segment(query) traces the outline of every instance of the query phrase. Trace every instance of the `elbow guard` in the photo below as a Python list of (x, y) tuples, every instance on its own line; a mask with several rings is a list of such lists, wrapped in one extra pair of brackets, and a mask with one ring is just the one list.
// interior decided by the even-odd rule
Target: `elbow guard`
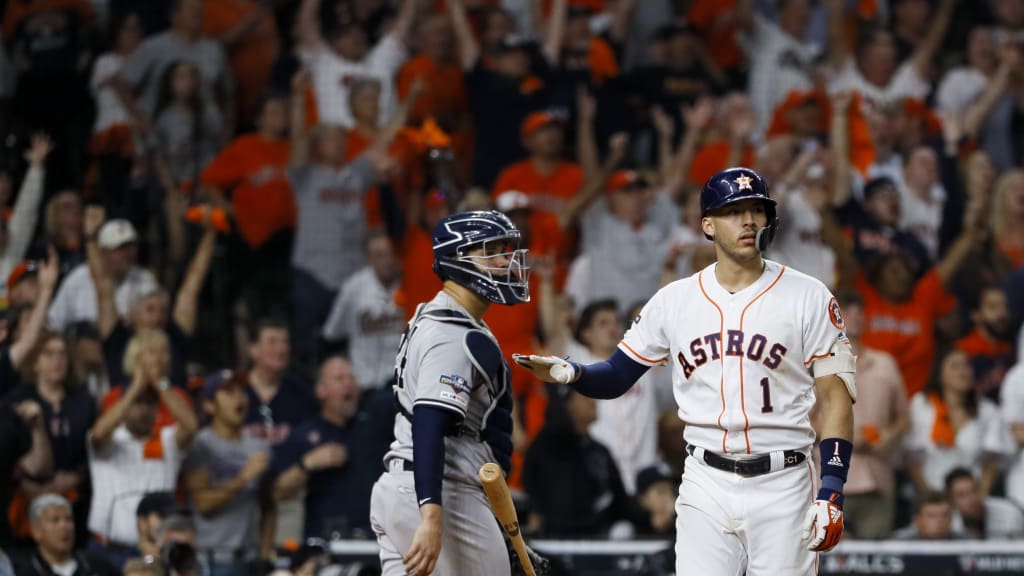
[(812, 365), (813, 378), (817, 378), (830, 375), (835, 375), (842, 379), (854, 404), (857, 398), (857, 393), (855, 380), (856, 368), (856, 357), (848, 340), (844, 339), (836, 342), (832, 347), (827, 356), (815, 360)]

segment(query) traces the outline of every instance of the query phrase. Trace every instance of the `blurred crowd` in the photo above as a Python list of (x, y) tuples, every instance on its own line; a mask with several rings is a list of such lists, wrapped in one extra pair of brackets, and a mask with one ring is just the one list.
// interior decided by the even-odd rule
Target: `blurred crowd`
[[(706, 178), (731, 164), (752, 167), (768, 180), (782, 220), (768, 257), (816, 277), (834, 291), (858, 358), (855, 452), (846, 490), (847, 539), (1024, 538), (1024, 280), (1024, 0), (0, 0), (0, 477), (0, 574), (54, 575), (255, 574), (280, 552), (292, 552), (294, 574), (313, 574), (325, 561), (322, 541), (373, 538), (368, 499), (392, 435), (394, 356), (408, 317), (441, 287), (432, 270), (431, 227), (453, 211), (496, 208), (514, 219), (530, 252), (532, 301), (516, 308), (493, 306), (485, 318), (506, 352), (559, 354), (584, 363), (609, 356), (639, 308), (659, 287), (713, 264), (715, 253), (700, 231), (699, 191)], [(542, 383), (514, 368), (516, 454), (510, 476), (527, 534), (548, 538), (671, 538), (684, 448), (667, 365), (652, 370), (621, 399), (600, 402)]]

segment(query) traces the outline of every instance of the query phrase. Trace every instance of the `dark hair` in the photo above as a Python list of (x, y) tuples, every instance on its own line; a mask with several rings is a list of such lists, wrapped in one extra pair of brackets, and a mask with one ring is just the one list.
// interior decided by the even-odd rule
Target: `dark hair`
[(269, 329), (275, 329), (289, 331), (289, 323), (283, 319), (276, 317), (266, 317), (257, 321), (251, 326), (249, 335), (251, 340), (254, 341), (258, 340), (262, 332)]
[[(924, 393), (931, 396), (943, 397), (942, 380), (942, 366), (947, 357), (955, 353), (966, 354), (965, 351), (954, 346), (946, 346), (937, 352), (931, 369), (930, 376), (923, 390)], [(978, 394), (973, 387), (965, 393), (964, 405), (971, 418), (977, 417), (978, 411)]]
[(929, 491), (918, 496), (915, 500), (913, 510), (914, 515), (919, 514), (925, 506), (932, 504), (949, 504), (947, 497), (942, 493), (934, 491)]
[(973, 293), (968, 296), (968, 310), (973, 311), (977, 311), (980, 307), (987, 293), (995, 291), (1005, 295), (1005, 290), (1000, 285), (991, 283), (983, 283)]
[(967, 478), (976, 481), (976, 479), (972, 471), (964, 467), (956, 467), (946, 474), (944, 481), (945, 492), (947, 496), (951, 495), (953, 484), (957, 481)]
[(576, 340), (583, 344), (582, 334), (593, 322), (596, 315), (600, 312), (610, 310), (618, 316), (618, 305), (616, 301), (611, 299), (604, 299), (591, 302), (582, 310), (579, 320), (576, 325), (574, 336)]
[(174, 99), (173, 92), (173, 79), (175, 70), (180, 66), (185, 65), (190, 66), (196, 79), (194, 92), (188, 99), (188, 104), (192, 111), (191, 136), (193, 152), (197, 169), (201, 164), (198, 154), (202, 148), (199, 144), (205, 137), (203, 128), (206, 117), (206, 113), (202, 89), (202, 74), (197, 63), (187, 60), (176, 60), (166, 67), (161, 77), (159, 89), (152, 119), (154, 125), (159, 119), (161, 114), (172, 105)]

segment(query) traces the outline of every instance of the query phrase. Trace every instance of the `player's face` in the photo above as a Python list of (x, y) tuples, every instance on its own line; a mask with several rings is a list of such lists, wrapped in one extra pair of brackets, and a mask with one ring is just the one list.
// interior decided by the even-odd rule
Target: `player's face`
[(756, 236), (758, 231), (767, 225), (767, 215), (763, 201), (750, 199), (727, 205), (711, 213), (701, 221), (704, 232), (713, 237), (716, 245), (725, 255), (739, 262), (747, 261), (759, 255), (756, 245)]
[(944, 539), (948, 538), (951, 532), (952, 520), (952, 508), (947, 502), (925, 504), (915, 517), (914, 522), (919, 535), (923, 539)]
[(467, 251), (466, 255), (474, 264), (477, 268), (497, 279), (507, 279), (512, 267), (511, 273), (515, 274), (519, 273), (512, 264), (514, 252), (518, 247), (516, 242), (512, 240), (501, 239), (488, 241)]

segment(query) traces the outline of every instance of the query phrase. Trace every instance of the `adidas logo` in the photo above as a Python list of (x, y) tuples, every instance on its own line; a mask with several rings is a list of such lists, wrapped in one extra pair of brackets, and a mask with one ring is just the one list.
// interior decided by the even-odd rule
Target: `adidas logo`
[(829, 466), (833, 466), (842, 468), (843, 464), (841, 460), (838, 456), (832, 456), (828, 463)]

